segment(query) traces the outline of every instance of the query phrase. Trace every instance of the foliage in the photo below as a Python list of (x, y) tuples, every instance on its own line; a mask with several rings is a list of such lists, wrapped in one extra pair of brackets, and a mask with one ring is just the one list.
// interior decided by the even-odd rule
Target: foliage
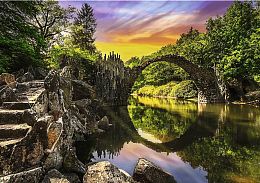
[(91, 51), (89, 52), (94, 52), (96, 49), (94, 43), (95, 39), (94, 38), (94, 34), (96, 30), (96, 20), (94, 16), (92, 7), (86, 3), (85, 4), (84, 3), (79, 11), (77, 11), (77, 16), (75, 17), (74, 24), (72, 28), (72, 32), (73, 42), (74, 44), (79, 46), (81, 49), (85, 49)]
[(208, 178), (209, 182), (233, 182), (236, 176), (240, 175), (246, 180), (254, 182), (254, 181), (259, 179), (260, 174), (257, 173), (257, 169), (256, 160), (259, 160), (260, 155), (257, 149), (253, 148), (241, 147), (237, 144), (234, 144), (227, 134), (229, 133), (227, 131), (225, 136), (223, 133), (218, 137), (208, 138), (203, 138), (194, 143), (186, 148), (182, 151), (178, 152), (178, 155), (182, 157), (185, 161), (189, 161), (193, 167), (203, 166), (208, 173)]
[(61, 35), (61, 33), (67, 29), (69, 25), (69, 21), (72, 17), (72, 13), (74, 12), (74, 8), (73, 8), (69, 6), (69, 7), (65, 9), (60, 6), (58, 1), (46, 0), (48, 1), (36, 1), (36, 6), (34, 7), (38, 10), (33, 14), (32, 24), (33, 23), (39, 31), (42, 37), (48, 42), (50, 47), (53, 43), (54, 43), (57, 37)]
[(141, 64), (141, 59), (140, 61), (139, 57), (131, 57), (129, 60), (124, 63), (125, 65), (131, 68), (135, 67)]
[(86, 80), (90, 81), (89, 85), (90, 84), (93, 84), (94, 75), (95, 70), (95, 66), (94, 64), (100, 56), (100, 53), (92, 53), (88, 50), (83, 50), (72, 43), (72, 37), (68, 36), (64, 38), (63, 43), (65, 43), (61, 45), (57, 45), (53, 46), (51, 50), (50, 49), (49, 57), (47, 60), (48, 64), (49, 62), (49, 67), (54, 68), (59, 68), (62, 64), (62, 62), (68, 59), (70, 59), (74, 61), (79, 67), (83, 69), (85, 74), (86, 74)]
[(223, 17), (219, 17), (215, 19), (209, 19), (207, 23), (207, 34), (208, 42), (207, 49), (211, 52), (208, 54), (206, 59), (211, 60), (211, 62), (216, 63), (218, 67), (223, 73), (226, 78), (235, 78), (239, 79), (243, 78), (252, 77), (260, 72), (260, 61), (256, 58), (258, 54), (257, 48), (255, 44), (257, 37), (259, 38), (259, 32), (258, 30), (260, 25), (258, 16), (259, 10), (255, 9), (251, 2), (239, 2), (237, 1), (232, 4)]
[(193, 81), (189, 80), (185, 80), (181, 82), (172, 88), (169, 94), (170, 96), (180, 98), (192, 98), (197, 97), (197, 91), (196, 86), (195, 86)]
[(188, 128), (195, 120), (194, 116), (193, 115), (191, 118), (187, 118), (183, 117), (188, 115), (186, 114), (182, 114), (184, 113), (188, 111), (188, 110), (177, 111), (171, 112), (169, 111), (147, 106), (139, 105), (129, 105), (128, 108), (129, 114), (134, 125), (136, 129), (140, 129), (153, 135), (160, 140), (164, 142), (170, 141), (183, 135), (184, 133)]
[(163, 96), (181, 98), (193, 98), (197, 96), (197, 91), (193, 81), (189, 80), (185, 80), (178, 83), (172, 81), (164, 85), (159, 86), (147, 85), (139, 89), (135, 92), (134, 93), (139, 95), (146, 96)]
[[(91, 62), (95, 60), (98, 54), (89, 54), (94, 49), (88, 50), (80, 48), (76, 45), (66, 43), (68, 33), (64, 33), (69, 30), (70, 20), (75, 9), (71, 7), (66, 8), (62, 8), (57, 1), (47, 0), (49, 1), (36, 1), (28, 2), (24, 1), (18, 2), (0, 2), (0, 21), (2, 26), (0, 28), (0, 72), (10, 72), (18, 70), (22, 68), (27, 69), (30, 65), (35, 66), (47, 66), (57, 68), (62, 57), (67, 56), (72, 57), (76, 60), (80, 60), (80, 62), (89, 63), (84, 65), (91, 65)], [(83, 27), (96, 24), (90, 21), (92, 20), (83, 16), (87, 16), (82, 9), (77, 15), (80, 16), (75, 19), (78, 26), (82, 23)], [(91, 34), (94, 33), (93, 26), (87, 30), (92, 30)], [(83, 19), (85, 22), (81, 22)], [(92, 44), (94, 40), (92, 39)]]
[[(188, 78), (188, 75), (184, 70), (177, 66), (173, 64), (166, 62), (157, 62), (159, 63), (154, 63), (150, 65), (144, 70), (142, 72), (138, 78), (137, 79), (131, 91), (135, 91), (146, 85), (152, 85), (157, 86), (168, 83), (169, 82), (173, 80), (176, 81), (180, 81), (185, 79)], [(132, 58), (127, 62), (128, 66), (133, 67), (139, 65), (142, 61), (135, 58)]]
[(48, 63), (50, 63), (50, 67), (58, 68), (62, 59), (66, 56), (72, 58), (79, 60), (81, 59), (86, 60), (87, 60), (91, 63), (89, 64), (94, 64), (94, 62), (98, 59), (99, 55), (98, 53), (94, 54), (90, 53), (90, 51), (86, 50), (82, 50), (82, 49), (78, 47), (73, 44), (70, 36), (64, 37), (63, 44), (59, 45), (55, 45), (50, 51), (49, 57), (48, 59)]
[(0, 54), (0, 72), (5, 72), (16, 71), (22, 68), (27, 68), (31, 65), (36, 66), (43, 66), (43, 63), (41, 58), (39, 58), (39, 52), (36, 51), (33, 46), (32, 46), (22, 38), (14, 40), (1, 37), (0, 40), (0, 49), (1, 47)]
[[(181, 34), (180, 39), (177, 40), (176, 44), (163, 47), (158, 51), (141, 59), (135, 58), (130, 59), (127, 64), (132, 67), (137, 66), (150, 59), (162, 55), (171, 54), (175, 54), (183, 56), (188, 60), (204, 68), (217, 68), (225, 80), (228, 81), (235, 79), (242, 83), (245, 81), (254, 79), (259, 82), (260, 74), (260, 49), (259, 45), (260, 39), (260, 10), (257, 6), (253, 6), (252, 2), (240, 2), (236, 1), (231, 5), (223, 16), (219, 16), (214, 19), (210, 17), (206, 24), (207, 33), (201, 33), (197, 30), (192, 28), (186, 33)], [(155, 65), (145, 69), (134, 85), (133, 91), (140, 90), (138, 91), (146, 95), (168, 93), (160, 91), (163, 88), (167, 91), (167, 87), (163, 87), (159, 89), (157, 86), (166, 84), (171, 81), (185, 80), (187, 76), (179, 78), (177, 73), (184, 73), (179, 67), (169, 68), (173, 65), (165, 66), (168, 64), (155, 63)], [(146, 85), (150, 85), (147, 87), (143, 87)]]
[(0, 4), (0, 21), (1, 25), (0, 30), (0, 72), (9, 72), (16, 71), (22, 68), (27, 68), (31, 65), (38, 66), (43, 66), (42, 57), (42, 52), (45, 48), (45, 43), (44, 38), (40, 35), (38, 31), (31, 23), (31, 19), (33, 18), (33, 14), (37, 13), (37, 9), (35, 7), (35, 2), (28, 2), (24, 1), (18, 2), (6, 1), (2, 1)]

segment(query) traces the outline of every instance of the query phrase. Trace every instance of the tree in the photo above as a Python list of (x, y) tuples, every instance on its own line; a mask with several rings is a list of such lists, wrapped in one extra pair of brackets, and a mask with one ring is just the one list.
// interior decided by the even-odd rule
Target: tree
[(206, 53), (207, 55), (206, 46), (206, 36), (204, 33), (200, 33), (198, 30), (194, 29), (191, 27), (189, 31), (186, 33), (181, 34), (181, 35), (180, 39), (177, 40), (176, 45), (175, 52), (179, 55), (183, 56), (188, 60), (192, 62), (201, 66), (207, 67), (211, 67), (211, 64), (205, 58)]
[(94, 34), (96, 30), (96, 20), (94, 16), (92, 7), (86, 3), (85, 3), (79, 11), (77, 11), (77, 16), (74, 20), (74, 24), (72, 28), (72, 35), (74, 40), (74, 44), (76, 44), (82, 49), (84, 49), (94, 52), (96, 48), (95, 49), (94, 40), (95, 42)]
[(138, 57), (134, 56), (136, 57), (131, 57), (130, 59), (125, 62), (125, 66), (126, 65), (131, 68), (137, 66), (139, 66), (141, 62), (142, 61), (138, 58), (140, 57)]
[(37, 1), (35, 7), (37, 10), (33, 15), (32, 23), (39, 29), (40, 33), (45, 40), (49, 43), (49, 47), (54, 41), (55, 43), (55, 36), (59, 35), (60, 34), (67, 29), (70, 23), (69, 20), (73, 17), (73, 13), (75, 10), (75, 8), (69, 6), (69, 7), (65, 9), (60, 6), (58, 1), (54, 1), (49, 0), (45, 1)]
[(257, 22), (257, 11), (251, 2), (241, 2), (235, 1), (229, 8), (223, 17), (218, 17), (215, 19), (209, 19), (207, 23), (207, 46), (208, 54), (206, 55), (208, 60), (217, 64), (217, 66), (223, 73), (226, 78), (235, 78), (239, 80), (247, 78), (252, 78), (255, 74), (259, 73), (259, 69), (253, 69), (253, 65), (257, 65), (258, 60), (254, 58), (254, 53), (252, 52), (252, 48), (249, 43), (252, 35), (256, 30), (259, 26), (259, 22)]
[(177, 40), (176, 45), (181, 45), (183, 43), (188, 42), (195, 39), (199, 34), (200, 34), (198, 30), (194, 29), (193, 28), (192, 26), (189, 31), (186, 33), (181, 34), (180, 39)]
[(42, 65), (41, 49), (42, 51), (45, 46), (44, 38), (39, 34), (37, 29), (32, 25), (30, 21), (35, 13), (37, 13), (37, 9), (35, 7), (35, 2), (21, 1), (19, 2), (5, 1), (0, 3), (0, 59), (0, 72), (9, 72), (18, 70), (21, 68), (26, 68), (32, 65), (37, 66)]

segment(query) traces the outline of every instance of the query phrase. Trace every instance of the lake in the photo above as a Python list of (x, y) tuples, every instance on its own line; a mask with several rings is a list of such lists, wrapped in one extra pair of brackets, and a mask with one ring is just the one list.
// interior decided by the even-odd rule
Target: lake
[(246, 105), (224, 104), (198, 104), (192, 101), (184, 100), (167, 99), (140, 97), (130, 97), (128, 106), (105, 109), (107, 115), (113, 125), (108, 131), (99, 135), (91, 136), (85, 141), (77, 142), (77, 154), (80, 160), (86, 163), (93, 161), (107, 160), (132, 175), (136, 163), (139, 157), (146, 158), (174, 176), (175, 180), (179, 183), (230, 182), (243, 182), (247, 183), (260, 182), (260, 109)]

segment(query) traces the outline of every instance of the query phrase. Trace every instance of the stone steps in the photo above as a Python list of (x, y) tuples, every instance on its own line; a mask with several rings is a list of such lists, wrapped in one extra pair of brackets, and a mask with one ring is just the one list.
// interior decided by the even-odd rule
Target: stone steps
[(24, 92), (17, 94), (17, 99), (22, 102), (26, 102), (27, 101), (31, 103), (34, 103), (38, 97), (44, 90), (44, 88), (38, 88), (37, 90), (33, 91), (31, 89), (26, 92)]
[(32, 88), (37, 88), (44, 87), (44, 80), (34, 80), (36, 81), (29, 82), (29, 87)]
[[(22, 149), (18, 149), (22, 146), (28, 146), (28, 148), (31, 152), (31, 146), (35, 146), (27, 139), (30, 139), (30, 134), (28, 133), (33, 133), (32, 130), (33, 127), (36, 122), (36, 118), (34, 112), (30, 110), (39, 96), (44, 90), (44, 81), (30, 81), (32, 82), (18, 83), (15, 89), (13, 89), (18, 100), (14, 102), (3, 102), (0, 108), (0, 157), (1, 161), (0, 172), (0, 182), (14, 182), (16, 175), (1, 177), (1, 175), (8, 174), (12, 172), (20, 171), (21, 167), (25, 165), (21, 164), (26, 160), (23, 159), (28, 156), (27, 152)], [(23, 176), (20, 182), (26, 182), (27, 178)], [(14, 160), (20, 163), (17, 164), (12, 164)], [(12, 165), (12, 169), (8, 170)], [(7, 174), (5, 169), (8, 169)], [(13, 155), (13, 153), (17, 154), (19, 155)], [(33, 182), (39, 182), (37, 181), (30, 181)], [(12, 161), (10, 164), (10, 160)]]
[(20, 110), (27, 109), (31, 108), (31, 106), (35, 103), (27, 101), (22, 101), (20, 102), (5, 102), (2, 104), (2, 108), (6, 109), (15, 110)]
[(25, 110), (12, 110), (4, 109), (0, 109), (0, 125), (3, 124), (20, 124), (24, 123), (23, 118), (23, 117)]
[(26, 85), (26, 87), (35, 88), (44, 87), (44, 80), (35, 80), (33, 81), (21, 83), (17, 83), (17, 88), (21, 87), (25, 87)]
[(21, 124), (8, 124), (0, 125), (0, 139), (19, 139), (24, 137), (31, 128), (32, 127), (25, 123)]
[[(31, 169), (27, 170), (17, 173), (10, 174), (5, 176), (0, 176), (0, 183), (33, 183), (37, 183), (43, 181), (41, 180), (44, 174), (44, 169), (41, 167), (34, 167)], [(58, 179), (58, 181), (54, 180), (54, 182), (60, 182)], [(66, 181), (61, 181), (64, 182)], [(66, 182), (68, 182), (67, 180)]]
[(40, 80), (38, 80), (36, 81), (27, 82), (21, 83), (17, 83), (17, 85), (15, 91), (17, 95), (20, 95), (22, 93), (26, 93), (30, 92), (32, 93), (44, 88), (44, 81)]
[(21, 141), (23, 138), (14, 139), (10, 138), (6, 138), (4, 139), (0, 139), (0, 147), (12, 146)]

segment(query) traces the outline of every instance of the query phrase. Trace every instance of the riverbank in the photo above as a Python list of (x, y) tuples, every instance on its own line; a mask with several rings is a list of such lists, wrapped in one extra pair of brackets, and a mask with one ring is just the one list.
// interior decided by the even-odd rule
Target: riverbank
[(166, 99), (181, 100), (191, 101), (194, 102), (198, 102), (198, 98), (180, 98), (168, 96), (160, 96), (154, 95), (156, 96), (149, 96), (136, 94), (132, 93), (134, 94), (131, 94), (131, 96), (136, 97), (144, 97), (151, 98)]
[[(156, 98), (166, 99), (183, 100), (195, 102), (198, 102), (198, 98), (197, 97), (195, 98), (196, 97), (188, 98), (181, 98), (169, 96), (159, 95), (147, 95), (132, 93), (131, 96), (135, 97), (139, 97)], [(229, 102), (227, 103), (242, 105), (251, 105), (255, 107), (260, 107), (260, 97), (256, 96), (258, 97), (250, 98), (252, 99), (247, 99), (247, 101), (235, 101)], [(258, 92), (260, 91), (256, 91), (254, 92)]]

